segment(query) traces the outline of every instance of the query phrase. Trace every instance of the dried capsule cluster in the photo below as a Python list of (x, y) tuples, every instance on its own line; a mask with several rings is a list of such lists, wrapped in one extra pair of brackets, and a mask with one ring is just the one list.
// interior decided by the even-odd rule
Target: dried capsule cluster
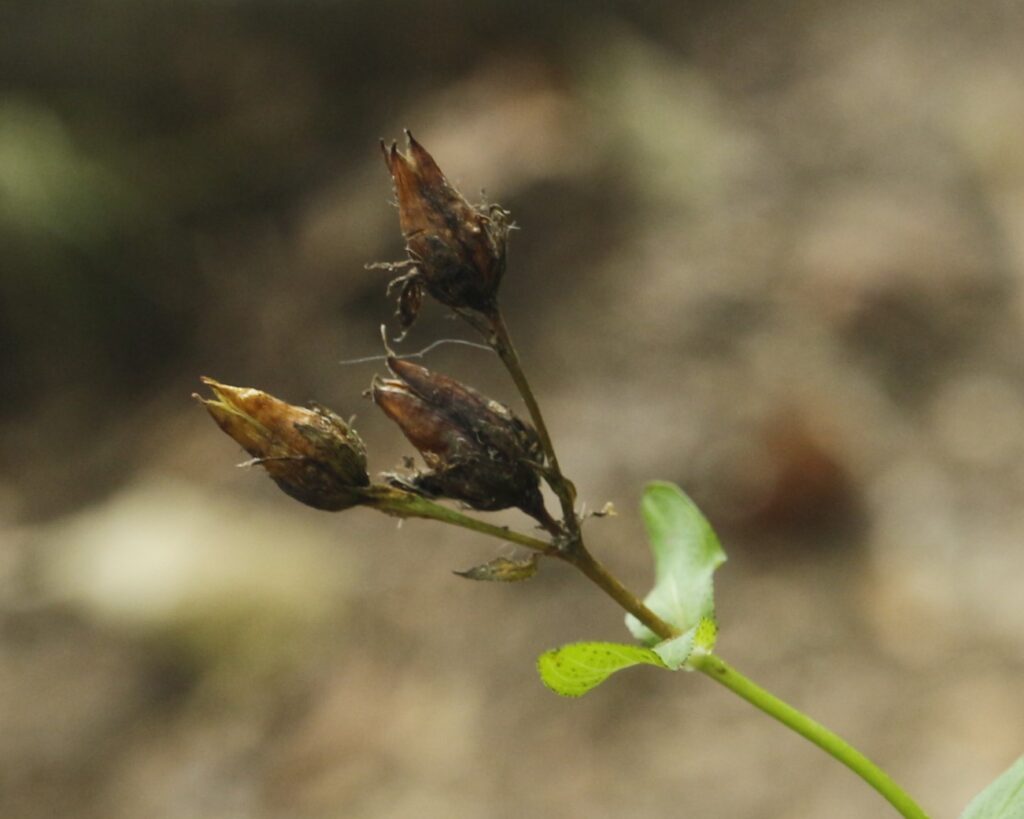
[[(457, 500), (481, 511), (519, 508), (555, 532), (558, 526), (545, 511), (539, 477), (544, 457), (536, 432), (507, 408), (459, 382), (388, 353), (387, 362), (392, 378), (374, 378), (370, 393), (375, 403), (392, 419), (421, 454), (428, 468), (407, 478), (388, 477), (394, 485), (422, 495)], [(407, 133), (408, 150), (400, 153), (395, 144), (384, 148), (385, 161), (394, 181), (400, 221), (409, 259), (400, 265), (408, 271), (390, 285), (399, 289), (399, 317), (403, 332), (413, 323), (425, 293), (461, 314), (496, 315), (498, 288), (504, 271), (509, 215), (498, 206), (478, 207), (469, 204), (448, 181), (428, 152)], [(205, 378), (216, 399), (200, 399), (221, 428), (243, 446), (287, 494), (317, 509), (340, 510), (369, 500), (365, 450), (357, 434), (335, 414), (321, 407), (298, 408), (257, 390), (230, 387)]]

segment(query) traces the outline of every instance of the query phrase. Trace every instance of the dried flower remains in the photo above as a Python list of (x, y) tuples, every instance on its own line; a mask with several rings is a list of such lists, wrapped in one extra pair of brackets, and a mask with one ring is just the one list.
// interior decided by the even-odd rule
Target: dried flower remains
[(542, 521), (549, 521), (540, 491), (537, 467), (543, 458), (536, 432), (504, 406), (454, 379), (389, 355), (387, 362), (394, 379), (374, 379), (371, 391), (373, 400), (399, 427), (421, 454), (430, 470), (406, 480), (408, 486), (428, 495), (459, 500), (478, 510), (496, 510), (515, 507)]
[(497, 205), (472, 206), (446, 178), (431, 155), (406, 130), (407, 152), (398, 151), (397, 143), (381, 144), (386, 164), (394, 182), (401, 230), (406, 240), (407, 262), (383, 266), (392, 269), (407, 269), (406, 273), (392, 282), (388, 292), (398, 290), (398, 314), (402, 330), (407, 330), (416, 319), (425, 291), (441, 303), (457, 311), (469, 310), (489, 316), (496, 311), (498, 289), (505, 269), (508, 234), (511, 228), (508, 213)]
[(357, 433), (335, 413), (320, 405), (307, 408), (291, 405), (260, 390), (230, 386), (205, 377), (201, 380), (215, 393), (213, 400), (193, 395), (207, 410), (219, 426), (252, 456), (256, 464), (261, 465), (284, 492), (305, 504), (318, 509), (337, 511), (356, 505), (363, 500), (361, 490), (369, 485), (365, 449)]

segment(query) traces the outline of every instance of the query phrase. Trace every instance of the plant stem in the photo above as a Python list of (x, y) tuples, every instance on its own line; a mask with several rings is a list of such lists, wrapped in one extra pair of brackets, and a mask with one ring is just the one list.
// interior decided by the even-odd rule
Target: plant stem
[[(574, 566), (626, 611), (632, 614), (658, 636), (666, 640), (678, 635), (678, 631), (655, 614), (583, 547), (569, 553), (559, 550), (557, 545), (508, 529), (492, 525), (400, 489), (378, 485), (366, 490), (369, 505), (390, 515), (435, 520), (523, 546), (546, 555), (560, 558)], [(839, 736), (816, 721), (754, 683), (715, 654), (702, 654), (691, 658), (692, 666), (822, 749), (849, 768), (883, 796), (905, 819), (927, 819), (927, 815), (898, 784), (873, 762)]]
[(713, 654), (706, 654), (692, 659), (692, 664), (703, 673), (813, 743), (849, 768), (884, 797), (906, 819), (927, 819), (927, 815), (899, 785), (874, 763), (839, 736), (816, 721), (765, 690)]
[(568, 553), (560, 551), (557, 545), (513, 530), (492, 525), (409, 492), (387, 486), (377, 485), (365, 490), (369, 505), (378, 510), (397, 517), (413, 517), (439, 521), (520, 545), (549, 556), (558, 557), (574, 566), (606, 593), (622, 608), (636, 617), (656, 634), (666, 640), (679, 633), (652, 611), (584, 548)]
[(613, 575), (586, 549), (582, 547), (575, 552), (562, 558), (577, 568), (625, 610), (634, 616), (653, 632), (663, 639), (671, 639), (680, 633), (647, 607), (636, 595), (631, 592)]
[(514, 543), (544, 554), (553, 555), (558, 549), (552, 544), (538, 538), (523, 534), (507, 528), (496, 526), (466, 515), (409, 492), (387, 486), (375, 485), (364, 491), (368, 505), (387, 514), (402, 518), (412, 517), (435, 520)]
[(575, 513), (575, 488), (562, 472), (545, 422), (538, 403), (527, 379), (501, 311), (497, 309), (488, 318), (491, 334), (490, 341), (509, 373), (526, 406), (538, 435), (548, 466), (547, 480), (559, 500), (563, 515), (563, 520), (574, 546), (581, 541), (579, 521)]
[[(584, 544), (580, 524), (574, 510), (575, 488), (561, 471), (543, 416), (523, 369), (500, 310), (496, 310), (488, 318), (491, 344), (508, 370), (528, 410), (539, 437), (547, 462), (546, 480), (559, 499), (563, 514), (563, 522), (569, 540), (545, 545), (544, 553), (564, 560), (577, 568), (625, 610), (633, 615), (663, 640), (678, 636), (678, 631), (652, 611), (589, 553)], [(927, 815), (883, 770), (839, 736), (808, 716), (768, 692), (738, 672), (713, 653), (695, 655), (690, 661), (691, 665), (819, 747), (849, 768), (883, 796), (906, 819), (927, 819)]]

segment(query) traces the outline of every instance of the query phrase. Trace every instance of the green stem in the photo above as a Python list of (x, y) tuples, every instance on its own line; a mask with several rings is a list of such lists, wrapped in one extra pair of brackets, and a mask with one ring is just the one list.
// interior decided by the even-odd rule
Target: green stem
[(376, 485), (364, 490), (364, 495), (367, 499), (366, 505), (390, 515), (402, 518), (418, 518), (434, 520), (514, 543), (544, 554), (553, 555), (557, 552), (556, 547), (546, 541), (503, 527), (496, 526), (466, 515), (417, 495), (395, 488), (380, 485)]
[(482, 534), (521, 545), (543, 554), (561, 559), (578, 569), (625, 610), (633, 615), (664, 639), (677, 636), (678, 632), (650, 609), (584, 548), (569, 552), (561, 551), (555, 544), (506, 528), (492, 525), (414, 494), (390, 486), (376, 485), (364, 490), (369, 506), (393, 516), (428, 519), (457, 526)]
[(670, 639), (679, 635), (679, 631), (663, 620), (643, 603), (637, 596), (630, 591), (585, 548), (581, 545), (579, 549), (571, 553), (558, 555), (578, 569), (625, 610), (642, 622), (654, 633), (663, 639)]
[[(652, 611), (584, 548), (568, 553), (559, 549), (555, 544), (473, 518), (424, 498), (393, 487), (377, 485), (365, 490), (368, 505), (388, 514), (403, 518), (412, 517), (435, 520), (523, 546), (546, 555), (559, 558), (574, 566), (625, 610), (635, 616), (656, 634), (667, 640), (679, 633)], [(849, 768), (890, 802), (900, 814), (908, 819), (927, 819), (927, 815), (898, 784), (873, 762), (839, 736), (813, 719), (759, 686), (712, 653), (693, 657), (690, 662), (695, 668), (822, 749)]]
[(816, 721), (765, 690), (741, 674), (716, 655), (709, 654), (692, 659), (696, 668), (770, 716), (810, 741), (849, 768), (884, 797), (906, 819), (927, 819), (927, 815), (899, 785), (874, 763), (839, 736)]

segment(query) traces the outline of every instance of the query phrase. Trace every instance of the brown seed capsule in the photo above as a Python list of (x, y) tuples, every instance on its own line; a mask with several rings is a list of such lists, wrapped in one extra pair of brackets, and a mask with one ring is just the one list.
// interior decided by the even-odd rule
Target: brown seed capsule
[(324, 407), (315, 406), (311, 409), (290, 405), (262, 391), (225, 385), (205, 376), (202, 380), (213, 392), (215, 397), (210, 399), (194, 396), (207, 410), (223, 431), (239, 443), (286, 493), (305, 504), (320, 509), (336, 511), (358, 504), (361, 498), (358, 490), (369, 485), (364, 447), (360, 438), (340, 417)]
[(453, 424), (448, 415), (433, 407), (413, 392), (402, 381), (375, 379), (371, 387), (373, 399), (386, 415), (397, 423), (410, 442), (415, 446), (431, 469), (443, 469), (447, 463), (471, 455), (476, 446), (461, 428)]
[(428, 494), (460, 500), (477, 509), (492, 510), (517, 507), (542, 521), (551, 521), (544, 509), (535, 465), (543, 459), (536, 433), (507, 408), (453, 379), (390, 355), (388, 365), (396, 379), (374, 379), (372, 397), (385, 413), (398, 424), (408, 439), (420, 452), (431, 471), (416, 476), (411, 482), (413, 487)]
[(414, 321), (419, 308), (419, 287), (424, 287), (438, 302), (455, 309), (469, 309), (485, 313), (494, 312), (499, 284), (505, 269), (506, 248), (510, 224), (507, 212), (497, 206), (478, 207), (471, 205), (448, 181), (430, 154), (406, 131), (407, 153), (400, 152), (396, 144), (382, 145), (385, 161), (394, 181), (400, 221), (412, 270), (396, 281), (400, 292), (399, 312), (403, 329), (407, 329)]

